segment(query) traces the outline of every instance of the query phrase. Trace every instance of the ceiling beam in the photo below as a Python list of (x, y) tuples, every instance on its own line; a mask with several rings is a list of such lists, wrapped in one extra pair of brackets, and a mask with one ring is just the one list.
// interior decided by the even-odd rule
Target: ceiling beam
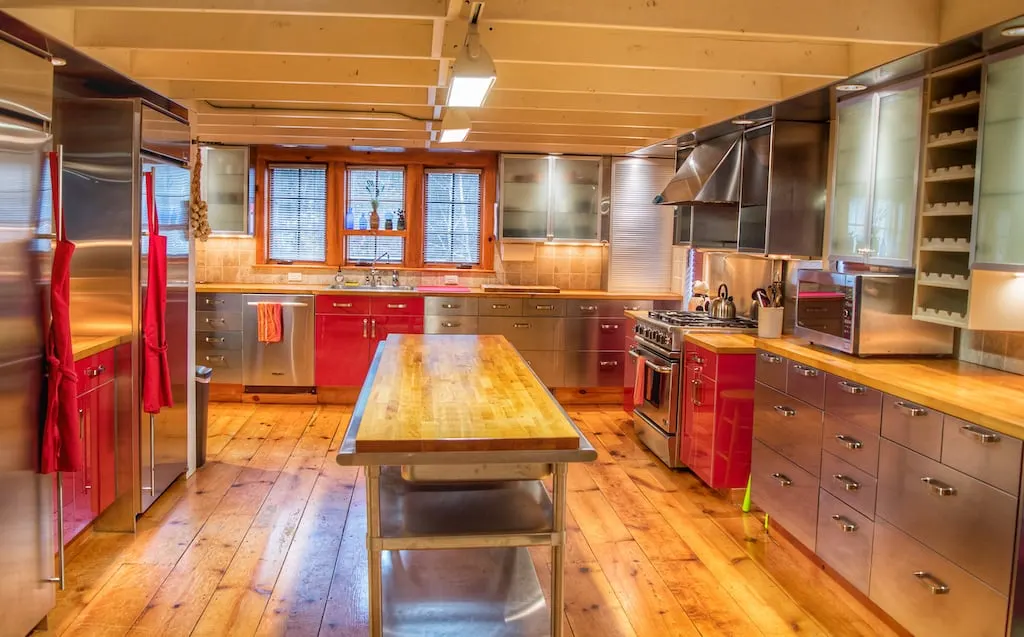
[(341, 117), (303, 117), (268, 114), (262, 115), (203, 113), (197, 114), (194, 120), (199, 126), (214, 126), (220, 128), (236, 127), (241, 128), (258, 128), (265, 127), (302, 129), (307, 128), (323, 129), (336, 128), (349, 130), (382, 131), (426, 131), (426, 122), (407, 119), (362, 119)]
[(485, 105), (489, 108), (532, 108), (570, 111), (574, 110), (631, 113), (652, 113), (686, 115), (693, 115), (713, 118), (718, 117), (722, 118), (749, 111), (768, 104), (770, 100), (744, 100), (611, 94), (597, 94), (531, 91), (527, 90), (502, 90), (497, 88), (488, 95)]
[(942, 9), (941, 13), (940, 36), (943, 41), (951, 40), (998, 23), (1024, 15), (1024, 5), (1018, 0), (985, 0), (981, 2), (974, 0), (941, 0)]
[(193, 129), (193, 133), (204, 139), (211, 136), (226, 135), (238, 135), (248, 137), (251, 143), (257, 143), (264, 138), (280, 135), (285, 135), (299, 138), (348, 137), (364, 139), (387, 140), (399, 139), (428, 140), (431, 133), (421, 126), (419, 130), (357, 130), (342, 128), (313, 128), (309, 127), (289, 128), (284, 128), (273, 126), (255, 126), (245, 127), (208, 125), (201, 123)]
[(0, 9), (23, 8), (63, 7), (81, 9), (122, 9), (142, 11), (224, 12), (305, 15), (344, 15), (372, 17), (417, 18), (445, 18), (448, 3), (444, 0), (187, 0), (0, 0)]
[(406, 105), (423, 105), (427, 103), (427, 88), (423, 87), (296, 84), (257, 83), (176, 80), (168, 82), (171, 99), (194, 99), (214, 101), (270, 102), (275, 101), (347, 105), (367, 105), (371, 104), (397, 106)]
[(478, 142), (541, 144), (555, 144), (559, 143), (589, 145), (612, 145), (629, 146), (634, 148), (643, 146), (660, 140), (660, 138), (648, 137), (626, 137), (589, 135), (587, 131), (576, 136), (558, 136), (497, 132), (485, 132), (472, 129), (467, 141)]
[(470, 114), (470, 119), (474, 124), (478, 122), (499, 123), (539, 123), (580, 126), (589, 126), (596, 125), (679, 129), (691, 129), (701, 125), (703, 121), (702, 117), (666, 115), (632, 114), (608, 112), (566, 112), (523, 109), (492, 109), (487, 107), (473, 110)]
[(242, 102), (220, 101), (216, 102), (194, 101), (189, 106), (198, 114), (238, 115), (250, 117), (257, 116), (288, 118), (349, 119), (383, 121), (387, 120), (434, 119), (433, 108), (425, 105), (419, 106), (393, 106), (370, 104), (339, 105), (330, 103), (320, 104), (284, 102)]

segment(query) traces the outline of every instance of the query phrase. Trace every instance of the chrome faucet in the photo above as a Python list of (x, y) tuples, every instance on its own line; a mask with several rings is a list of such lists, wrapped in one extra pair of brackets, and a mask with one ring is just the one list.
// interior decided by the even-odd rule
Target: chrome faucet
[(400, 285), (399, 271), (396, 269), (392, 269), (392, 278), (391, 283), (392, 287), (399, 287)]
[(384, 258), (389, 257), (389, 253), (385, 252), (375, 257), (371, 263), (371, 268), (366, 278), (366, 284), (370, 287), (379, 287), (382, 283), (382, 277), (376, 266)]

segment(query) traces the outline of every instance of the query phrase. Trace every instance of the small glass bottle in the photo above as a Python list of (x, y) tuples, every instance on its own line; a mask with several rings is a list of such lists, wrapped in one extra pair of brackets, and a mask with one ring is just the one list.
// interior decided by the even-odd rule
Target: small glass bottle
[(359, 224), (359, 230), (369, 230), (370, 224), (368, 215), (365, 212), (360, 219)]

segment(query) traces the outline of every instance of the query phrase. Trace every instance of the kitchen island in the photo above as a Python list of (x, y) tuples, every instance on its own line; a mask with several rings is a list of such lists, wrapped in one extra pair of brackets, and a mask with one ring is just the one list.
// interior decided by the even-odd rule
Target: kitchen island
[[(509, 342), (502, 336), (390, 335), (377, 349), (337, 457), (338, 464), (366, 466), (370, 634), (561, 635), (567, 463), (594, 461), (596, 451)], [(550, 546), (552, 550), (551, 613), (545, 613), (544, 597), (526, 547)], [(551, 495), (540, 480), (553, 473)]]

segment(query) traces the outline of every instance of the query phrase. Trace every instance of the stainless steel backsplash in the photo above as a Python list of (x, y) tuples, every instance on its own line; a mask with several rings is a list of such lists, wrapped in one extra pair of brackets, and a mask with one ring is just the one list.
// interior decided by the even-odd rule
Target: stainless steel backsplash
[(774, 261), (767, 258), (727, 252), (706, 252), (703, 256), (702, 280), (708, 285), (711, 296), (715, 295), (720, 284), (725, 283), (734, 299), (738, 315), (750, 316), (753, 303), (751, 296), (754, 289), (767, 286), (771, 284)]

